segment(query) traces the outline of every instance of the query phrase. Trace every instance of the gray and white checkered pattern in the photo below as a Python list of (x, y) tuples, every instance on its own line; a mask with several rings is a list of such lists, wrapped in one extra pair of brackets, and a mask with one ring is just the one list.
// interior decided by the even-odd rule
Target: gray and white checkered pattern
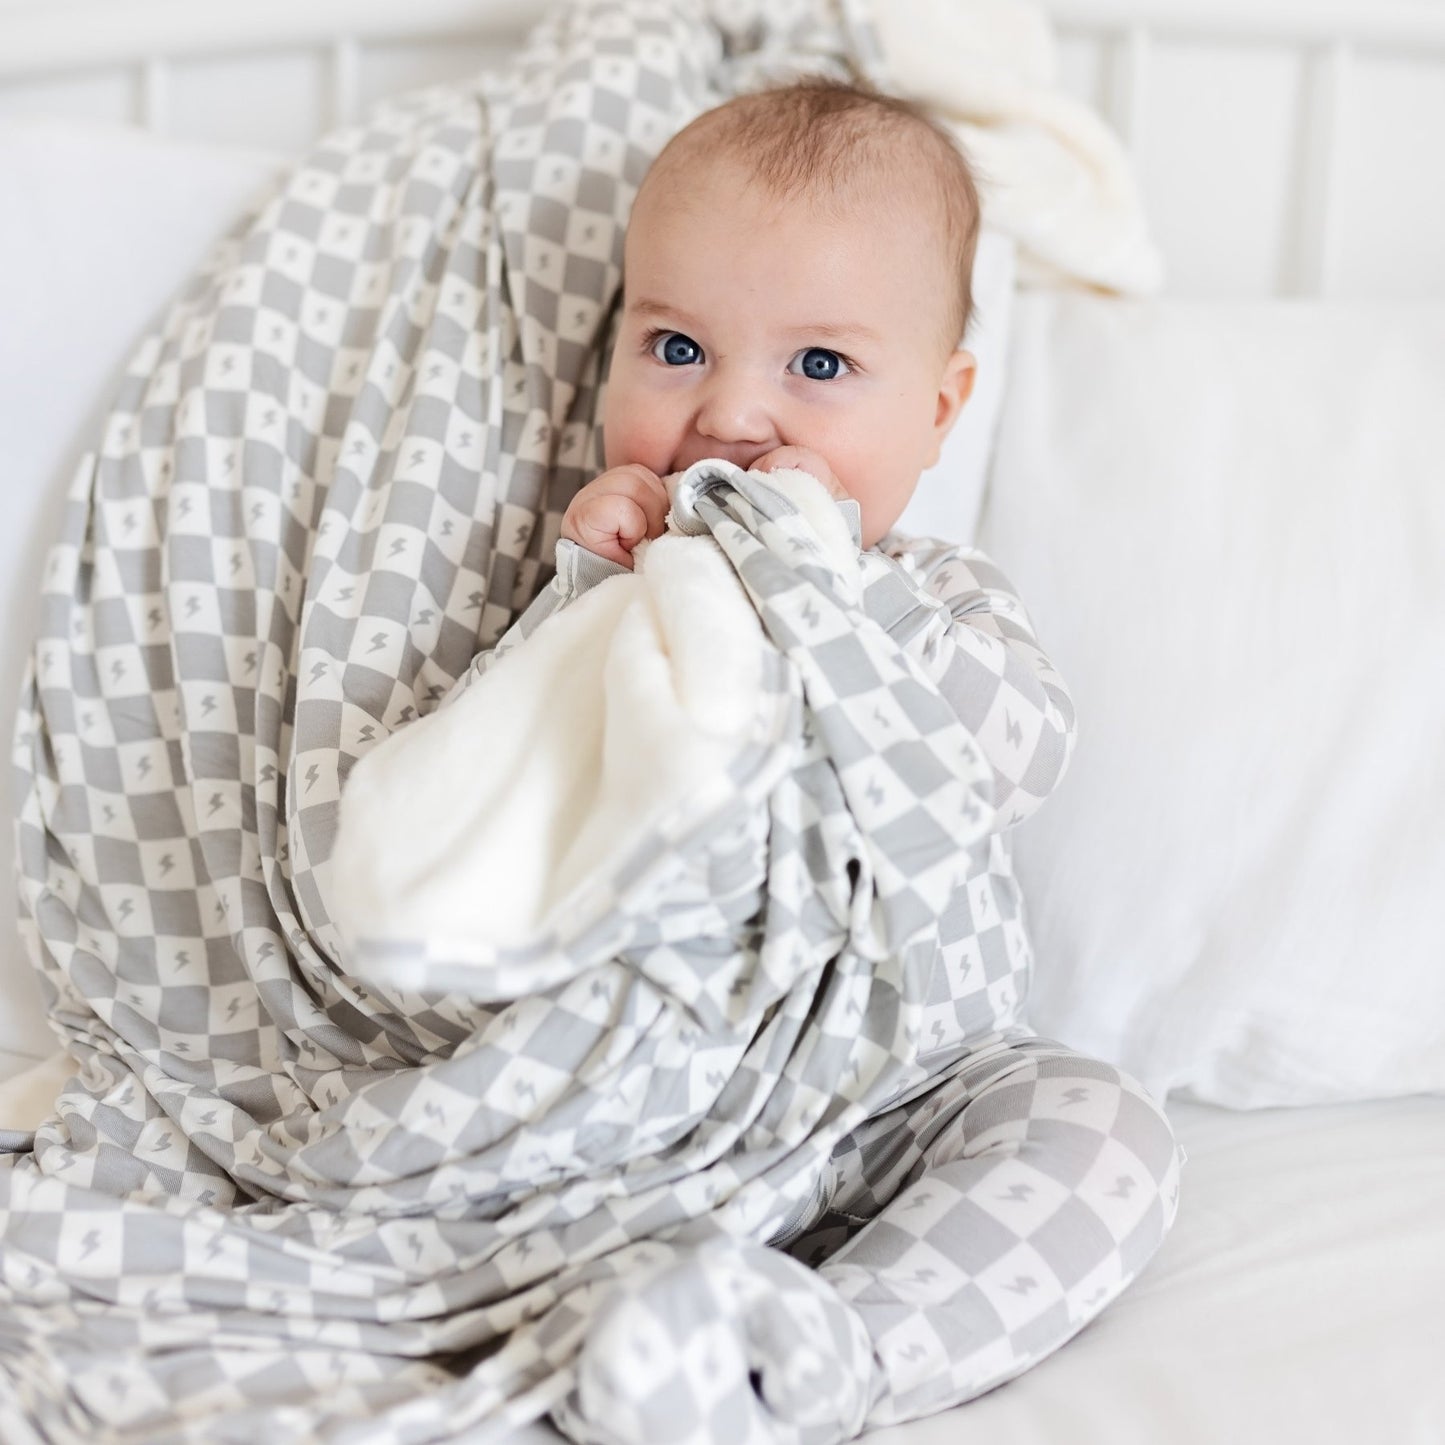
[[(323, 141), (251, 223), (232, 237), (139, 349), (73, 493), (45, 578), (43, 617), (15, 738), (22, 924), (55, 1027), (78, 1069), (31, 1149), (0, 1156), (0, 1437), (51, 1442), (436, 1441), (484, 1423), (494, 1436), (549, 1411), (581, 1422), (572, 1387), (609, 1376), (598, 1312), (673, 1265), (735, 1282), (752, 1321), (755, 1277), (835, 1341), (842, 1375), (875, 1327), (858, 1300), (751, 1250), (813, 1224), (831, 1196), (836, 1168), (798, 1144), (828, 1138), (844, 1161), (866, 1113), (910, 1107), (929, 1087), (915, 1001), (933, 961), (918, 920), (947, 870), (872, 879), (912, 911), (850, 912), (858, 937), (906, 943), (864, 973), (831, 975), (821, 1002), (853, 1020), (819, 1028), (786, 992), (747, 1060), (674, 1030), (676, 1057), (629, 1070), (627, 1054), (667, 1007), (643, 975), (612, 964), (542, 995), (494, 1005), (367, 986), (346, 970), (324, 885), (341, 790), (351, 766), (382, 738), (445, 702), (544, 584), (565, 503), (601, 467), (595, 421), (630, 200), (650, 158), (677, 126), (722, 96), (784, 69), (839, 69), (867, 58), (855, 1), (577, 0), (542, 25), (507, 75), (410, 97)], [(1033, 682), (980, 631), (961, 651), (945, 639), (916, 658), (941, 695), (977, 667), (1026, 696)], [(764, 1382), (769, 1408), (822, 1438), (853, 1428), (859, 1403), (840, 1388), (844, 1417), (809, 1416), (802, 1368)], [(738, 560), (783, 637), (804, 638), (805, 608), (775, 581), (739, 521)], [(893, 753), (875, 805), (866, 768), (846, 783), (864, 807), (918, 808), (916, 760)], [(991, 754), (994, 712), (978, 727), (953, 705), (994, 763), (996, 798), (1048, 789)], [(1026, 955), (1013, 944), (968, 981), (999, 1008)], [(591, 1094), (618, 1102), (560, 1132), (522, 1127), (541, 1108), (561, 1115)], [(816, 1075), (770, 1092), (780, 1055), (811, 1037)], [(994, 841), (975, 842), (963, 888), (985, 928), (998, 891), (971, 893)], [(806, 854), (821, 823), (801, 805), (778, 846)], [(900, 665), (863, 685), (895, 696), (919, 680)], [(720, 1233), (710, 1252), (679, 1255), (699, 1220)], [(716, 1073), (732, 1079), (700, 1125), (693, 1111)], [(636, 1157), (624, 1158), (636, 1119), (663, 1122)], [(619, 1060), (584, 1047), (605, 1023)], [(936, 969), (921, 990), (946, 1009)]]
[[(566, 1239), (548, 1236), (525, 1150), (508, 1162), (515, 1198), (490, 1196), (472, 1162), (508, 1149), (503, 1100), (543, 1086), (559, 1055), (531, 1041), (533, 1020), (452, 998), (390, 997), (361, 985), (343, 968), (321, 881), (346, 772), (375, 741), (434, 707), (541, 587), (566, 501), (600, 466), (595, 420), (627, 213), (650, 156), (691, 115), (785, 63), (841, 70), (854, 29), (823, 2), (744, 7), (583, 0), (544, 23), (507, 74), (398, 101), (322, 142), (253, 221), (227, 241), (134, 357), (92, 455), (77, 477), (45, 578), (44, 617), (15, 737), (23, 923), (56, 1030), (78, 1063), (55, 1118), (0, 1168), (5, 1376), (30, 1426), (48, 1439), (128, 1438), (335, 1434), (350, 1419), (379, 1439), (403, 1438), (386, 1413), (411, 1399), (407, 1438), (440, 1437), (518, 1397), (527, 1350), (551, 1372), (572, 1347), (556, 1326), (514, 1336), (505, 1371), (440, 1370), (428, 1357), (459, 1360), (549, 1309), (557, 1249), (585, 1265), (651, 1229), (645, 1196), (609, 1204), (603, 1179)], [(556, 1000), (558, 1017), (602, 1007), (592, 995)]]
[(773, 1241), (814, 1271), (785, 1269), (778, 1250), (707, 1233), (705, 1220), (612, 1288), (582, 1348), (574, 1387), (552, 1412), (570, 1435), (588, 1445), (692, 1445), (755, 1440), (831, 1445), (866, 1427), (899, 1423), (974, 1397), (1017, 1376), (1076, 1334), (1138, 1276), (1176, 1217), (1181, 1157), (1164, 1114), (1133, 1078), (1055, 1042), (1011, 1029), (976, 1039), (969, 1056), (913, 1097), (869, 1121), (838, 1148), (822, 1187), (793, 1237)]
[(849, 1438), (863, 1427), (873, 1377), (871, 1342), (857, 1314), (844, 1306), (822, 1278), (779, 1251), (745, 1241), (719, 1239), (668, 1247), (657, 1265), (621, 1280), (597, 1316), (584, 1347), (574, 1389), (552, 1414), (569, 1436), (588, 1445), (627, 1445), (631, 1442), (722, 1442), (764, 1445), (786, 1439), (819, 1443)]

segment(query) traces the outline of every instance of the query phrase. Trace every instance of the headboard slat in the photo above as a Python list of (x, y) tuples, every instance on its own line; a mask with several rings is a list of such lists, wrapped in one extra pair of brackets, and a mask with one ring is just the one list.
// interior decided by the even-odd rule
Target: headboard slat
[(1348, 94), (1352, 52), (1347, 42), (1318, 47), (1308, 59), (1305, 102), (1300, 123), (1302, 163), (1298, 189), (1294, 278), (1286, 278), (1285, 291), (1308, 296), (1328, 296), (1336, 291), (1341, 220), (1339, 211), (1338, 160), (1341, 133), (1348, 119)]
[(335, 126), (352, 123), (359, 118), (361, 109), (360, 46), (354, 38), (347, 36), (337, 40), (331, 51), (331, 84), (329, 111), (331, 125)]
[(148, 130), (163, 135), (169, 128), (169, 79), (167, 62), (160, 58), (152, 58), (145, 61), (141, 76), (141, 122)]
[(1138, 25), (1130, 28), (1112, 41), (1109, 52), (1108, 118), (1127, 148), (1136, 155), (1144, 127), (1147, 102), (1147, 73), (1150, 56), (1150, 39), (1148, 31)]

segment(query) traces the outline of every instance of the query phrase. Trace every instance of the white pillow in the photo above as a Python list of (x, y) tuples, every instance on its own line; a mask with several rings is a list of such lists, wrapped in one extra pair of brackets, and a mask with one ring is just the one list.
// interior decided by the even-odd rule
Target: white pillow
[[(12, 120), (0, 123), (0, 444), (5, 525), (0, 531), (0, 569), (6, 624), (0, 638), (0, 728), (7, 739), (36, 621), (41, 568), (59, 518), (69, 479), (105, 410), (129, 350), (221, 235), (265, 195), (283, 162), (265, 153), (166, 142), (123, 127)], [(0, 1048), (35, 1057), (49, 1052), (54, 1043), (43, 1020), (38, 988), (16, 933), (11, 828), (0, 830)]]
[(1120, 1063), (1153, 1090), (1241, 1108), (1445, 1092), (1445, 408), (1445, 305), (1130, 303), (1093, 297), (1033, 294), (1015, 302), (1012, 367), (980, 542), (1014, 579), (1080, 709), (1080, 740), (1070, 776), (1015, 841), (1038, 951), (1030, 1020), (1039, 1031)]
[(944, 443), (938, 463), (923, 474), (916, 491), (896, 526), (905, 535), (928, 536), (965, 544), (973, 542), (977, 527), (1007, 374), (1009, 329), (1016, 273), (1016, 243), (1000, 233), (984, 229), (979, 237), (972, 280), (974, 310), (965, 344), (978, 363), (973, 393)]

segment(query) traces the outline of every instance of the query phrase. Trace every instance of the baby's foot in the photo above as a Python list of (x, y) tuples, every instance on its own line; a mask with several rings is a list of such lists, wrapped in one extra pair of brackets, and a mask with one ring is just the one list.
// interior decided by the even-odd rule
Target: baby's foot
[(861, 1432), (869, 1405), (874, 1369), (871, 1341), (857, 1316), (821, 1277), (777, 1250), (723, 1238), (698, 1246), (668, 1247), (673, 1258), (651, 1273), (623, 1281), (596, 1319), (578, 1358), (576, 1386), (554, 1413), (554, 1420), (578, 1445), (779, 1445), (835, 1445)]

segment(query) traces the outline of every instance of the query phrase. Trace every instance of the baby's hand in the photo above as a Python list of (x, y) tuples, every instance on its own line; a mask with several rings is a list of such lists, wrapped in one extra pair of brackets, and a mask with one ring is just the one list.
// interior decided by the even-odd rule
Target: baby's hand
[(825, 486), (832, 496), (841, 500), (850, 496), (837, 479), (828, 463), (819, 454), (806, 448), (791, 446), (782, 446), (768, 453), (753, 463), (749, 470), (755, 472), (769, 472), (779, 469), (797, 469), (812, 475)]
[(561, 536), (598, 555), (629, 568), (633, 566), (632, 552), (639, 542), (662, 535), (669, 506), (668, 494), (659, 476), (641, 464), (627, 464), (607, 471), (580, 489), (567, 508), (561, 527)]

